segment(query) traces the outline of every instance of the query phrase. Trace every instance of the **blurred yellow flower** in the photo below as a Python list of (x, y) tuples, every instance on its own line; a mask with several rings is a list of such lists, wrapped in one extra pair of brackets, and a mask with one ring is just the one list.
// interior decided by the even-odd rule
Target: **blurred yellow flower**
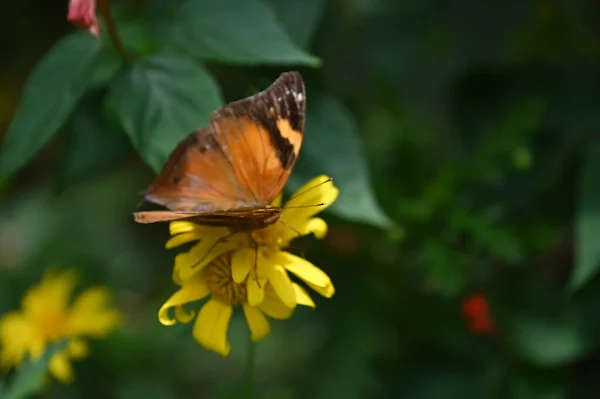
[(67, 344), (66, 348), (54, 354), (49, 361), (49, 372), (61, 382), (69, 382), (73, 380), (73, 371), (69, 359), (80, 359), (88, 355), (89, 349), (83, 337), (101, 338), (116, 328), (121, 318), (120, 313), (109, 306), (110, 294), (106, 287), (92, 287), (85, 290), (70, 303), (76, 281), (75, 274), (71, 271), (59, 273), (49, 271), (44, 274), (41, 282), (31, 287), (22, 298), (21, 310), (9, 312), (0, 317), (0, 364), (5, 370), (17, 365), (27, 358), (38, 359), (42, 356), (48, 345), (65, 340)]
[[(293, 239), (303, 235), (314, 234), (316, 238), (324, 237), (328, 229), (324, 220), (313, 216), (335, 202), (339, 191), (328, 176), (318, 176), (304, 185), (285, 204), (282, 215), (278, 222), (263, 229), (232, 235), (228, 229), (200, 225), (185, 221), (170, 222), (170, 230), (173, 237), (165, 244), (168, 249), (191, 242), (198, 241), (189, 251), (176, 256), (172, 280), (182, 288), (164, 304), (159, 313), (159, 320), (166, 325), (171, 325), (178, 321), (190, 321), (194, 316), (183, 312), (182, 305), (203, 298), (211, 293), (211, 298), (200, 312), (194, 331), (195, 338), (205, 347), (226, 356), (229, 352), (226, 333), (234, 304), (242, 304), (250, 328), (252, 340), (257, 341), (269, 334), (269, 326), (262, 312), (274, 318), (289, 318), (296, 305), (315, 306), (309, 294), (299, 285), (291, 281), (288, 271), (302, 280), (311, 288), (327, 298), (333, 296), (335, 290), (327, 274), (307, 260), (284, 251)], [(175, 319), (169, 318), (168, 313), (170, 308), (175, 308)], [(211, 284), (215, 275), (219, 275), (219, 284)], [(281, 206), (281, 196), (275, 200), (274, 205)]]

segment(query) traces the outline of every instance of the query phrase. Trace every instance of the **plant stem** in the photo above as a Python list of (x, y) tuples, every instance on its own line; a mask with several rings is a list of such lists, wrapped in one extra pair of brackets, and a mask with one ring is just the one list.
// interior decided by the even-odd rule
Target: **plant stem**
[(255, 347), (255, 343), (249, 341), (248, 348), (247, 357), (245, 366), (244, 377), (244, 389), (245, 395), (244, 397), (248, 399), (253, 397), (254, 379), (255, 357), (255, 353), (256, 351)]
[(127, 62), (131, 61), (131, 56), (127, 53), (117, 33), (115, 25), (111, 15), (110, 8), (108, 0), (98, 0), (98, 7), (105, 20), (108, 29), (108, 33), (111, 40), (116, 50), (123, 60)]

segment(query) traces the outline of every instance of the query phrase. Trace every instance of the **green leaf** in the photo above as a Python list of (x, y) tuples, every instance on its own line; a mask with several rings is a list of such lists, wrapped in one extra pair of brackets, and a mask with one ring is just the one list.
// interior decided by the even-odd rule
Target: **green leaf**
[(285, 26), (290, 35), (298, 45), (304, 49), (309, 49), (313, 37), (317, 30), (324, 13), (326, 4), (326, 0), (288, 0), (284, 1), (278, 0), (270, 0), (269, 3), (279, 18)]
[(299, 48), (289, 36), (276, 17), (269, 4), (262, 0), (229, 0), (225, 2), (219, 0), (197, 1), (188, 0), (172, 2), (156, 2), (149, 8), (157, 36), (166, 44), (180, 49), (203, 60), (212, 60), (240, 64), (270, 64), (319, 66), (320, 60)]
[(297, 188), (310, 179), (320, 174), (326, 174), (333, 178), (336, 185), (340, 190), (340, 195), (337, 201), (332, 205), (331, 210), (344, 219), (365, 223), (380, 227), (390, 227), (391, 223), (389, 217), (382, 211), (373, 194), (362, 144), (357, 125), (349, 111), (334, 97), (324, 94), (311, 94), (308, 103), (306, 133), (299, 158), (291, 179), (291, 186)]
[(200, 65), (192, 59), (182, 56), (163, 54), (158, 54), (148, 59), (132, 65), (116, 79), (110, 89), (108, 104), (115, 112), (125, 131), (129, 136), (134, 146), (140, 153), (144, 159), (155, 171), (159, 170), (169, 154), (180, 141), (192, 131), (208, 123), (211, 113), (223, 103), (219, 88), (213, 77)]
[(101, 46), (99, 41), (87, 33), (68, 35), (62, 39), (49, 51), (41, 62), (37, 65), (27, 81), (18, 109), (6, 135), (0, 154), (0, 181), (4, 180), (21, 168), (45, 146), (59, 130), (94, 77), (93, 71)]
[(600, 265), (600, 140), (590, 145), (585, 153), (579, 186), (579, 202), (577, 211), (576, 234), (576, 262), (570, 283), (570, 289), (576, 290), (589, 281), (597, 272)]
[(67, 126), (68, 141), (66, 150), (62, 158), (62, 165), (58, 185), (59, 190), (85, 181), (99, 173), (109, 170), (117, 162), (131, 151), (131, 146), (125, 134), (118, 127), (108, 122), (101, 109), (102, 102), (105, 91), (99, 90), (89, 95), (76, 110), (70, 122)]

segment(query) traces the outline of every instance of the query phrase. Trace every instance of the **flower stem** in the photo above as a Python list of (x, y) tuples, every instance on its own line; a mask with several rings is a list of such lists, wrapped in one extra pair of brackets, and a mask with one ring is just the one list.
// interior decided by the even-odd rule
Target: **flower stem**
[(109, 36), (116, 50), (123, 60), (127, 62), (131, 61), (131, 56), (127, 53), (117, 33), (116, 27), (111, 15), (110, 8), (108, 0), (98, 0), (98, 6), (100, 11), (103, 16), (107, 26)]
[(245, 393), (244, 398), (253, 398), (254, 378), (255, 358), (255, 354), (256, 350), (254, 342), (249, 341), (248, 346), (247, 358), (246, 361), (244, 375), (244, 386), (243, 388)]

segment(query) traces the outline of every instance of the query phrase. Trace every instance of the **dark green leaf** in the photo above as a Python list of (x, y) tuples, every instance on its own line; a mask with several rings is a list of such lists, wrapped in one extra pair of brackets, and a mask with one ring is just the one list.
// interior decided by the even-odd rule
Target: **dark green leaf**
[(589, 281), (597, 272), (600, 265), (600, 147), (600, 141), (597, 141), (587, 149), (582, 166), (579, 188), (579, 203), (577, 211), (576, 263), (570, 283), (572, 289), (576, 290)]
[(340, 196), (330, 209), (341, 217), (349, 220), (367, 223), (381, 227), (389, 227), (390, 220), (377, 203), (371, 187), (367, 166), (357, 125), (349, 111), (335, 98), (329, 95), (321, 94), (312, 94), (308, 102), (306, 134), (300, 156), (291, 181), (292, 187), (298, 187), (309, 179), (321, 174), (326, 174), (334, 178), (335, 184), (340, 188)]
[(108, 102), (116, 113), (125, 131), (129, 136), (134, 146), (140, 153), (144, 159), (155, 171), (159, 170), (169, 154), (179, 142), (193, 130), (207, 123), (212, 112), (223, 104), (220, 90), (214, 79), (205, 69), (192, 59), (182, 56), (158, 54), (145, 61), (134, 64), (117, 78), (111, 87)]
[(151, 35), (151, 31), (145, 19), (137, 18), (139, 19), (120, 21), (117, 25), (118, 34), (127, 50), (139, 55), (148, 55), (152, 54), (158, 50), (160, 46), (156, 38)]
[(158, 37), (166, 44), (180, 49), (204, 60), (212, 60), (244, 64), (296, 64), (316, 66), (320, 63), (319, 59), (305, 52), (296, 45), (281, 25), (270, 6), (263, 0), (229, 0), (225, 2), (217, 0), (197, 1), (162, 2), (150, 8), (156, 20), (153, 24), (157, 31)]
[(123, 65), (123, 61), (113, 48), (109, 47), (104, 47), (101, 51), (96, 59), (90, 84), (90, 86), (104, 86), (112, 80), (116, 75), (118, 71)]
[(36, 67), (27, 81), (21, 101), (8, 131), (0, 153), (0, 182), (20, 169), (48, 143), (58, 131), (75, 106), (93, 78), (95, 63), (101, 48), (100, 42), (90, 34), (84, 33), (70, 35), (60, 40)]
[(325, 9), (326, 4), (326, 0), (269, 0), (270, 4), (279, 18), (285, 26), (290, 35), (301, 48), (306, 49), (309, 48), (313, 37), (317, 30)]
[(110, 124), (102, 113), (101, 107), (104, 91), (100, 91), (88, 96), (76, 110), (72, 119), (67, 127), (68, 139), (66, 152), (62, 158), (62, 168), (59, 180), (59, 189), (81, 183), (101, 172), (108, 170), (118, 161), (131, 151), (131, 146), (125, 135), (117, 126)]

